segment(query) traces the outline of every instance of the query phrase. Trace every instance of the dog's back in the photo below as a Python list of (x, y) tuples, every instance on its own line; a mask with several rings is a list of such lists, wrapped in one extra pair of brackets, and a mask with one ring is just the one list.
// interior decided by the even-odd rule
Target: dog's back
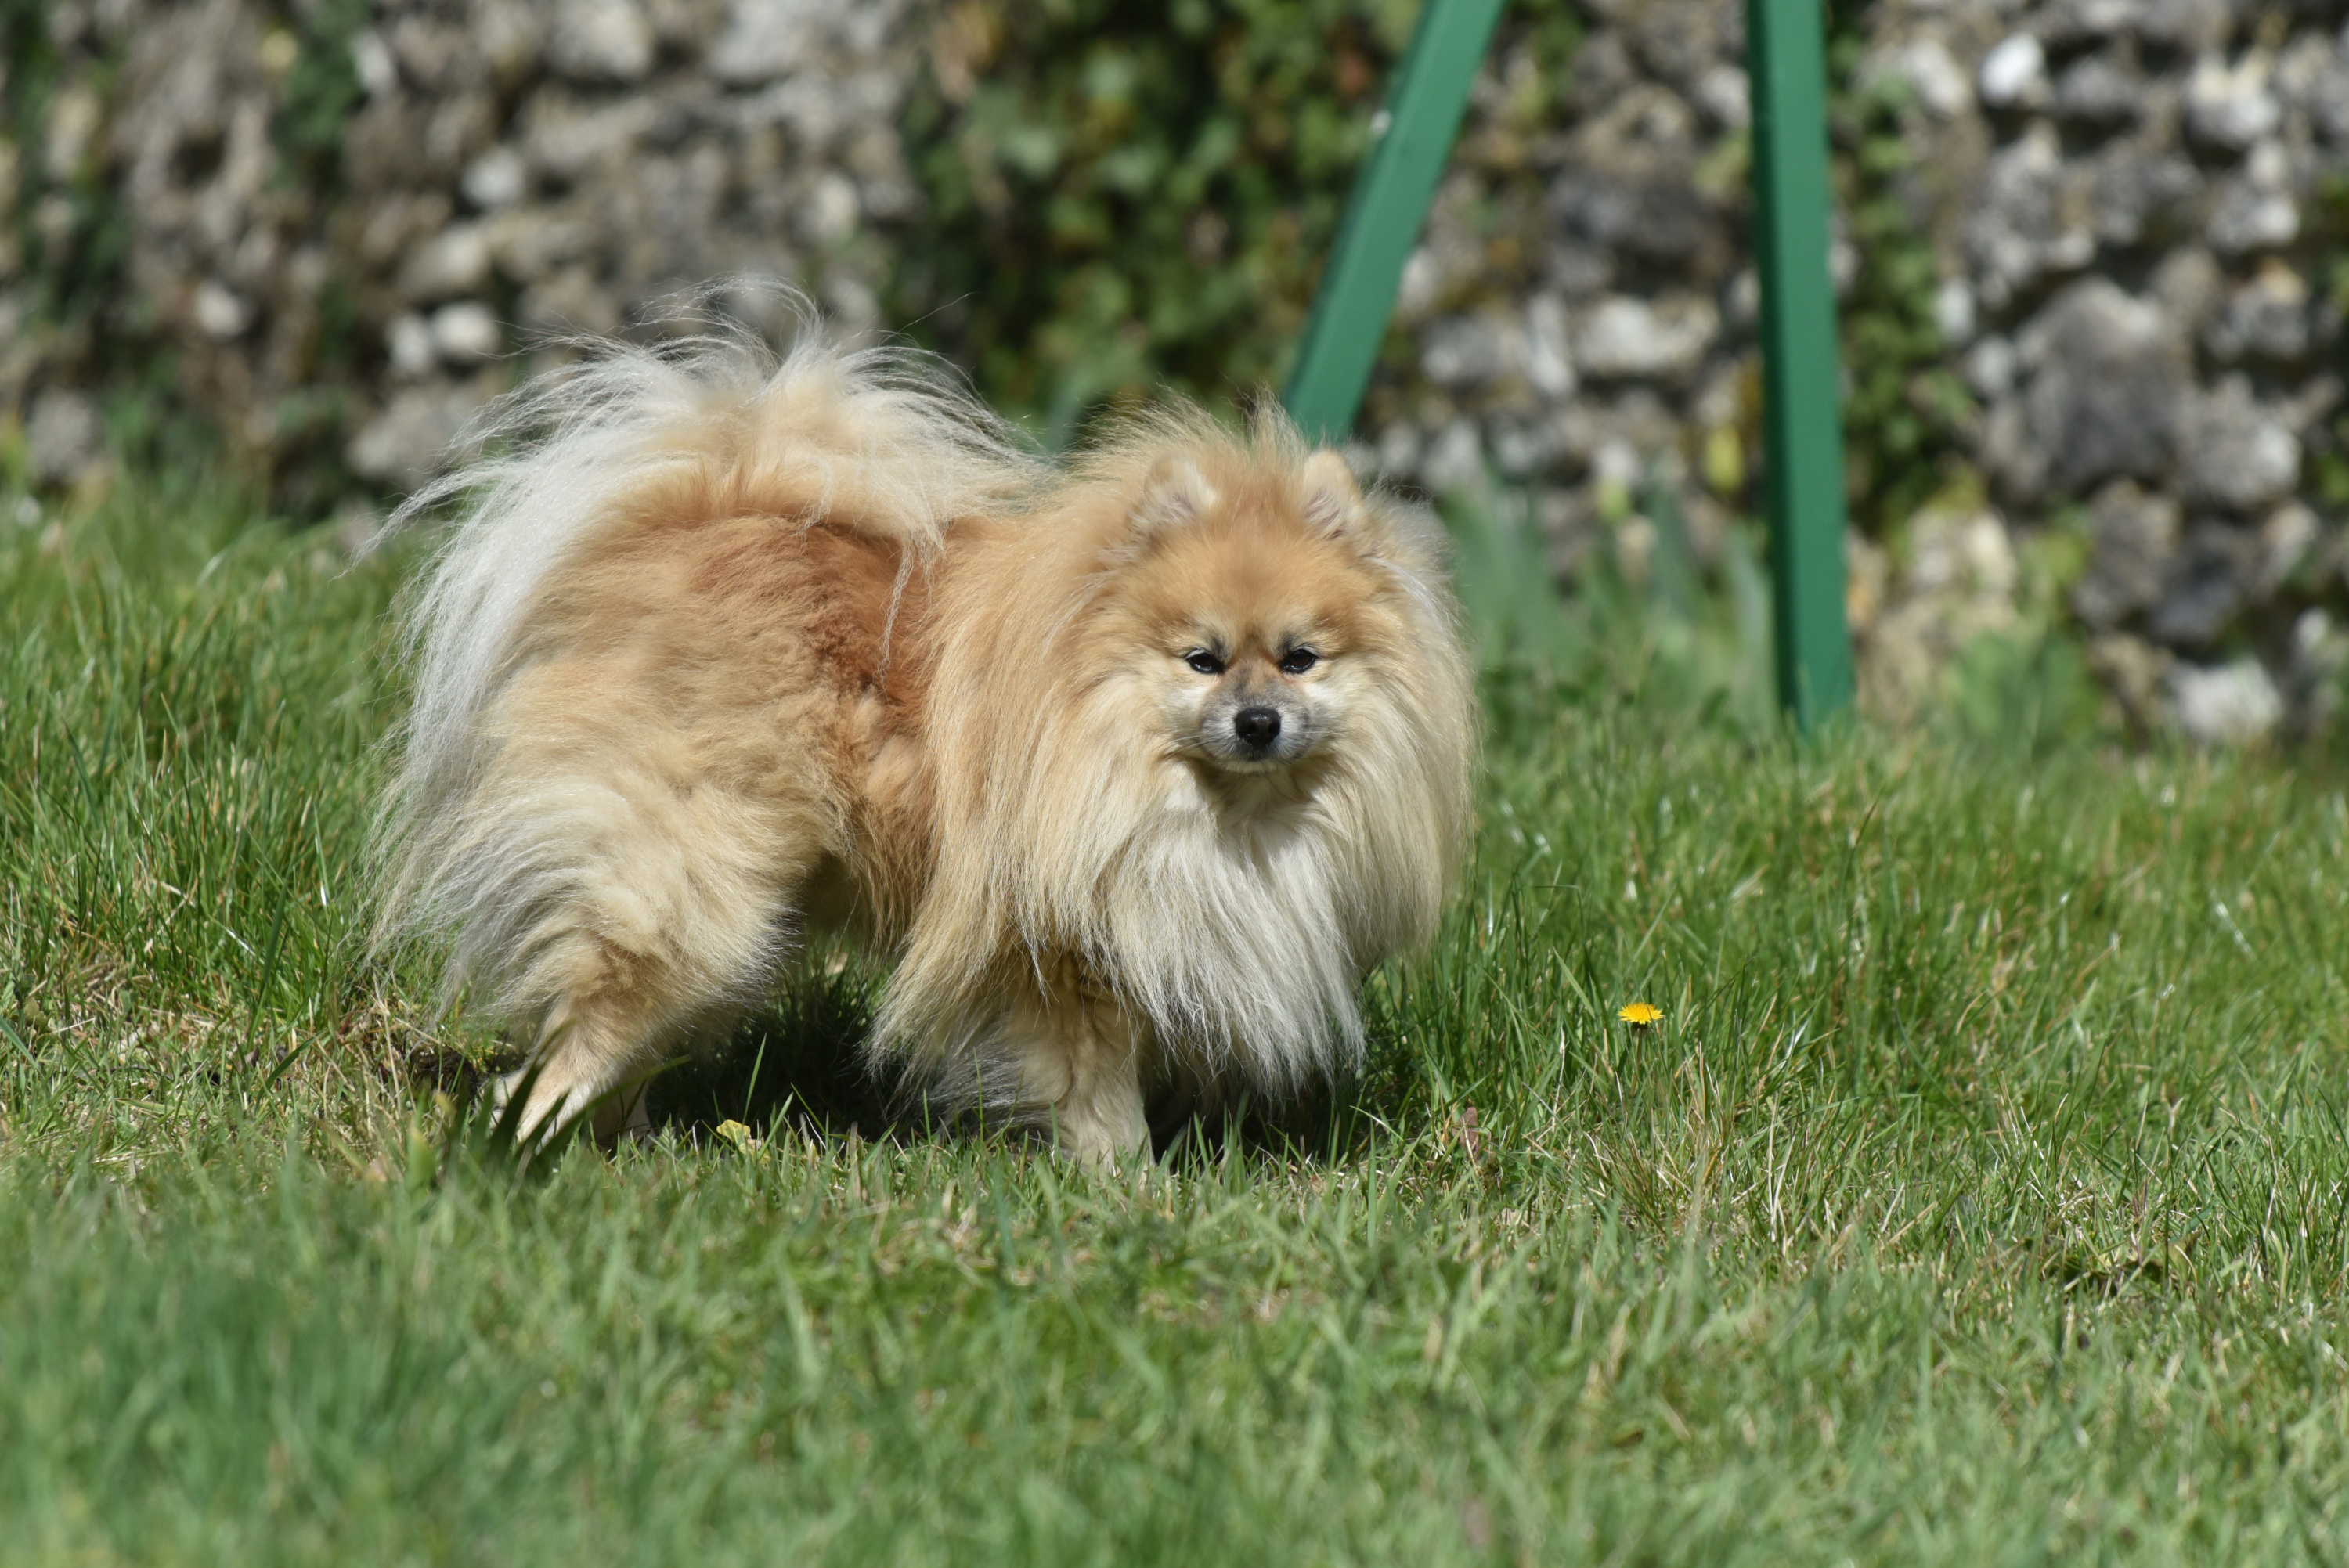
[[(655, 352), (618, 346), (503, 407), (483, 438), (514, 444), (412, 500), (410, 512), (459, 502), (462, 518), (408, 612), (418, 683), (382, 838), (385, 936), (428, 931), (450, 937), (449, 985), (472, 984), (491, 1008), (536, 1039), (564, 1038), (544, 1067), (533, 1114), (578, 1110), (662, 1039), (756, 997), (811, 895), (885, 924), (922, 872), (918, 832), (863, 819), (922, 786), (918, 769), (898, 762), (919, 719), (921, 604), (953, 520), (1017, 504), (1037, 472), (989, 418), (906, 356), (803, 346), (778, 366), (730, 337)], [(859, 857), (849, 885), (823, 885), (850, 838), (896, 845), (896, 855)]]

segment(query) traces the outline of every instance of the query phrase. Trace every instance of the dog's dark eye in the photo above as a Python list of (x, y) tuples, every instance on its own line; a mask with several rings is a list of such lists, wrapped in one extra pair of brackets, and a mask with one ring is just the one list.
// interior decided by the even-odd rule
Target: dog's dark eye
[(1195, 649), (1185, 655), (1186, 664), (1193, 671), (1205, 676), (1218, 676), (1225, 672), (1226, 663), (1206, 649)]
[(1300, 675), (1311, 669), (1318, 662), (1318, 655), (1309, 647), (1299, 647), (1291, 650), (1283, 656), (1279, 663), (1279, 668), (1285, 673), (1291, 676)]

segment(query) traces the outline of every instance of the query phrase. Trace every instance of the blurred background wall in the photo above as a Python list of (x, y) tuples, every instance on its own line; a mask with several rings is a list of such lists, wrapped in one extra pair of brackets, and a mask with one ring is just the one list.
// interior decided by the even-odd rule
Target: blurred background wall
[[(0, 0), (0, 458), (34, 494), (66, 498), (128, 468), (223, 466), (297, 520), (340, 514), (349, 531), (424, 473), (471, 410), (583, 331), (658, 331), (643, 314), (669, 291), (738, 272), (795, 284), (850, 332), (902, 331), (952, 356), (1049, 442), (1161, 384), (1232, 400), (1281, 377), (1388, 73), (1414, 17), (1411, 0)], [(2323, 730), (2349, 652), (2349, 430), (2341, 401), (2349, 258), (2349, 4), (2336, 0), (1876, 0), (1830, 11), (1853, 531), (1850, 608), (1870, 710), (1908, 717), (1970, 641), (2033, 617), (2060, 620), (2128, 723), (2214, 740)], [(1742, 0), (1519, 0), (1510, 6), (1404, 291), (1358, 432), (1357, 465), (1433, 493), (1482, 493), (1564, 579), (1602, 570), (1637, 581), (1674, 551), (1709, 568), (1758, 502)], [(746, 292), (735, 307), (778, 329), (774, 302)]]

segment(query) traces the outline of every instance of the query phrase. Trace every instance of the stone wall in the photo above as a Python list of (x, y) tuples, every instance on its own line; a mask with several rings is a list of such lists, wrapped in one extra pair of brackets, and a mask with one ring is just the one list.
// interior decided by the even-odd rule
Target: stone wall
[[(716, 275), (752, 272), (797, 281), (852, 330), (876, 324), (874, 283), (890, 264), (883, 227), (913, 202), (895, 123), (920, 26), (897, 2), (726, 4), (726, 0), (450, 0), (284, 14), (249, 0), (61, 2), (49, 16), (66, 66), (43, 110), (44, 146), (0, 148), (0, 197), (16, 196), (29, 244), (0, 259), (0, 406), (25, 408), (32, 469), (41, 480), (62, 480), (92, 457), (96, 420), (86, 395), (127, 339), (170, 364), (178, 394), (220, 418), (247, 461), (274, 473), (326, 452), (362, 480), (394, 490), (413, 485), (474, 407), (511, 380), (510, 352), (559, 333), (613, 331), (657, 296)], [(93, 265), (102, 235), (78, 231), (74, 211), (106, 201), (127, 230), (119, 293), (90, 319), (59, 325), (38, 310), (38, 279)], [(285, 150), (306, 67), (357, 79), (317, 109), (335, 116), (330, 153), (311, 169)]]
[[(971, 18), (934, 0), (304, 0), (287, 10), (250, 0), (58, 0), (47, 13), (48, 67), (0, 81), (0, 207), (19, 219), (0, 242), (0, 419), (22, 418), (25, 462), (38, 483), (69, 486), (104, 463), (100, 397), (133, 346), (153, 387), (206, 413), (296, 507), (355, 479), (385, 492), (413, 483), (467, 415), (566, 330), (610, 331), (674, 288), (734, 272), (794, 280), (851, 329), (874, 328), (918, 192), (898, 123), (928, 46)], [(1881, 488), (1862, 493), (1851, 604), (1868, 705), (1896, 718), (1917, 709), (1964, 639), (2029, 618), (2038, 594), (2079, 625), (2116, 703), (2139, 723), (2216, 739), (2323, 724), (2341, 660), (2349, 470), (2341, 452), (2342, 304), (2349, 279), (2349, 48), (2343, 0), (2263, 6), (2209, 0), (1879, 0), (1837, 22), (1855, 98), (1876, 106), (1872, 130), (1841, 126), (1847, 181), (1889, 195), (1925, 268), (1895, 286), (1881, 232), (1846, 222), (1833, 260), (1856, 302), (1905, 289), (1944, 346), (1909, 391), (1951, 429), (1924, 498), (1885, 514)], [(1417, 352), (1383, 368), (1364, 410), (1362, 460), (1428, 489), (1475, 483), (1491, 469), (1522, 484), (1562, 573), (1609, 552), (1634, 575), (1658, 541), (1644, 497), (1670, 492), (1701, 556), (1753, 505), (1757, 452), (1741, 6), (1736, 0), (1591, 0), (1563, 103), (1530, 124), (1516, 107), (1532, 58), (1504, 33), (1403, 291), (1398, 323)]]
[[(1940, 668), (1970, 635), (2017, 625), (2037, 585), (2087, 635), (2091, 663), (2132, 720), (2213, 741), (2322, 726), (2336, 700), (2349, 480), (2342, 451), (2343, 306), (2349, 283), (2349, 40), (2338, 0), (2291, 8), (2203, 0), (1878, 0), (1855, 18), (1854, 94), (1889, 104), (1894, 147), (1857, 148), (1849, 110), (1838, 119), (1847, 195), (1863, 150), (1933, 260), (1926, 305), (1967, 397), (1937, 497), (1853, 541), (1850, 606), (1868, 707), (1899, 718), (1930, 699)], [(1699, 551), (1754, 500), (1755, 286), (1746, 246), (1741, 7), (1711, 0), (1593, 0), (1593, 30), (1577, 56), (1571, 117), (1528, 142), (1491, 134), (1507, 99), (1506, 56), (1479, 88), (1479, 119), (1444, 185), (1436, 224), (1411, 267), (1401, 308), (1420, 343), (1416, 377), (1382, 382), (1368, 416), (1381, 466), (1434, 487), (1466, 481), (1484, 461), (1542, 485), (1541, 517), (1562, 566), (1606, 545), (1636, 563), (1653, 538), (1638, 501), (1658, 473), (1675, 482)], [(1539, 276), (1507, 298), (1485, 287), (1496, 239), (1539, 247)], [(1845, 223), (1831, 263), (1847, 295), (1884, 259), (1852, 243)]]

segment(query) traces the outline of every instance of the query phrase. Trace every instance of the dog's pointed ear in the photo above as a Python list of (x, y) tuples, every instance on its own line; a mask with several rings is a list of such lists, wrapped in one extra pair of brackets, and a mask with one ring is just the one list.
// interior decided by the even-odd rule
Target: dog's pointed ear
[(1308, 523), (1318, 531), (1335, 536), (1353, 531), (1364, 521), (1367, 511), (1363, 498), (1348, 464), (1337, 451), (1325, 448), (1312, 452), (1299, 471), (1303, 514)]
[(1197, 520), (1216, 505), (1219, 495), (1198, 467), (1188, 456), (1171, 454), (1160, 458), (1152, 469), (1131, 514), (1136, 531), (1145, 536)]

